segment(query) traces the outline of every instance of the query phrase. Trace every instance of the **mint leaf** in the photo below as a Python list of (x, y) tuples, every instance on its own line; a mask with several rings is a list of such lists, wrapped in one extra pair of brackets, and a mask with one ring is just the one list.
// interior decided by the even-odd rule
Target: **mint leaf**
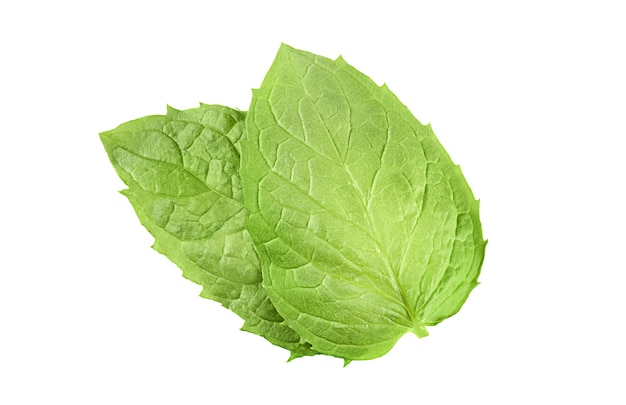
[(456, 313), (476, 285), (485, 250), (478, 213), (478, 204), (459, 169), (441, 146), (429, 126), (422, 126), (386, 86), (380, 87), (340, 58), (334, 61), (286, 46), (282, 46), (260, 89), (255, 91), (246, 122), (247, 138), (242, 143), (242, 175), (248, 217), (247, 226), (257, 246), (262, 264), (263, 284), (276, 308), (292, 328), (319, 352), (347, 359), (371, 359), (385, 354), (403, 334), (411, 331), (421, 337), (427, 335), (426, 326), (434, 325)]
[(142, 223), (156, 239), (153, 247), (180, 267), (185, 277), (203, 286), (201, 296), (221, 302), (244, 319), (243, 328), (291, 351), (291, 358), (322, 353), (345, 359), (345, 363), (378, 357), (389, 351), (401, 336), (411, 331), (422, 338), (428, 334), (426, 329), (457, 313), (477, 283), (485, 249), (476, 201), (461, 172), (442, 147), (429, 127), (420, 124), (385, 85), (380, 87), (340, 58), (334, 61), (283, 45), (260, 89), (254, 91), (249, 115), (223, 106), (205, 105), (184, 112), (169, 108), (165, 116), (151, 116), (126, 123), (100, 135), (109, 157), (128, 189), (124, 191)]
[(274, 344), (290, 350), (293, 358), (316, 353), (292, 329), (287, 326), (272, 304), (261, 284), (262, 277), (257, 253), (244, 224), (246, 213), (239, 173), (239, 142), (245, 131), (245, 113), (221, 106), (201, 104), (199, 108), (182, 111), (169, 108), (165, 116), (151, 116), (128, 122), (111, 131), (102, 133), (101, 138), (115, 170), (128, 187), (123, 193), (131, 202), (141, 222), (155, 238), (154, 248), (181, 268), (185, 277), (203, 287), (201, 296), (217, 301), (243, 318), (245, 322), (242, 329), (262, 336)]

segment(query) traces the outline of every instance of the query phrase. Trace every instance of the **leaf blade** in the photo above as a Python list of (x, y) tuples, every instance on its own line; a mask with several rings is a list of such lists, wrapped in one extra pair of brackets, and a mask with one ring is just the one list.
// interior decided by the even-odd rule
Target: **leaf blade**
[(245, 131), (244, 121), (245, 113), (220, 106), (202, 104), (199, 108), (181, 111), (169, 107), (166, 115), (146, 117), (123, 124), (114, 130), (102, 133), (101, 138), (114, 167), (128, 188), (122, 192), (130, 201), (142, 224), (155, 238), (154, 248), (181, 268), (184, 277), (202, 286), (201, 296), (219, 302), (244, 319), (243, 330), (263, 336), (272, 343), (290, 350), (293, 357), (315, 354), (295, 332), (286, 325), (271, 303), (261, 284), (261, 274), (257, 255), (244, 223), (246, 213), (239, 174), (239, 142)]
[[(423, 127), (385, 86), (380, 87), (341, 59), (334, 61), (286, 46), (282, 46), (260, 89), (255, 91), (247, 120), (248, 139), (242, 143), (242, 173), (246, 205), (250, 212), (247, 224), (261, 256), (264, 285), (276, 307), (291, 326), (320, 352), (350, 359), (366, 359), (381, 356), (408, 330), (422, 336), (427, 333), (424, 326), (438, 323), (458, 310), (475, 284), (481, 266), (466, 258), (482, 258), (484, 247), (478, 217), (478, 206), (462, 175), (438, 142), (429, 126)], [(455, 302), (445, 305), (440, 304), (444, 296)]]

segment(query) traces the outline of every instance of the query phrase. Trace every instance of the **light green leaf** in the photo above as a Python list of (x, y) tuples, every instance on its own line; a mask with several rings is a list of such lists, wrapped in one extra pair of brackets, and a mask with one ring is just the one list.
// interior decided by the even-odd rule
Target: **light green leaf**
[(247, 138), (242, 143), (242, 175), (246, 207), (250, 210), (247, 226), (258, 248), (263, 268), (263, 284), (276, 308), (292, 328), (319, 352), (347, 359), (371, 359), (385, 354), (403, 334), (411, 331), (422, 337), (427, 335), (426, 326), (434, 325), (456, 313), (476, 285), (485, 249), (478, 213), (478, 205), (459, 168), (453, 163), (428, 126), (422, 126), (386, 86), (380, 87), (340, 58), (334, 61), (286, 46), (282, 46), (260, 89), (255, 91), (246, 122)]
[(166, 116), (151, 116), (128, 122), (111, 131), (102, 133), (101, 138), (111, 161), (120, 177), (129, 187), (122, 192), (131, 202), (141, 222), (155, 238), (154, 248), (181, 268), (185, 277), (202, 286), (201, 296), (217, 301), (243, 318), (245, 322), (242, 329), (262, 336), (271, 342), (292, 351), (292, 358), (315, 353), (284, 321), (273, 306), (261, 284), (261, 274), (258, 256), (244, 224), (246, 213), (239, 173), (239, 142), (245, 131), (245, 113), (217, 105), (200, 105), (199, 108), (182, 111), (169, 108)]

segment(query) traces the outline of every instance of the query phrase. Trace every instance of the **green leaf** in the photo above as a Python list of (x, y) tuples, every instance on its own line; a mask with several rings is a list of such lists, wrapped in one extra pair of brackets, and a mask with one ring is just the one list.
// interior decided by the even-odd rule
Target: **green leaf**
[(434, 325), (456, 313), (476, 285), (485, 249), (478, 212), (478, 205), (458, 166), (453, 163), (428, 126), (422, 126), (386, 86), (380, 87), (340, 58), (334, 61), (282, 45), (260, 89), (255, 91), (246, 122), (247, 138), (242, 143), (242, 175), (248, 217), (247, 226), (258, 248), (263, 269), (263, 284), (276, 308), (292, 328), (319, 352), (347, 359), (371, 359), (385, 354), (403, 334), (411, 331), (421, 337), (428, 335), (425, 326)]
[(262, 280), (258, 256), (244, 223), (247, 212), (244, 207), (241, 180), (239, 176), (239, 142), (245, 131), (245, 113), (221, 106), (201, 104), (199, 108), (182, 111), (169, 108), (166, 116), (151, 116), (128, 122), (111, 131), (102, 133), (101, 138), (115, 170), (128, 187), (123, 193), (131, 202), (141, 222), (155, 238), (154, 248), (181, 268), (185, 277), (202, 286), (201, 296), (217, 301), (243, 318), (245, 322), (242, 329), (262, 336), (271, 342), (292, 351), (292, 358), (316, 353), (286, 324), (273, 306), (261, 284)]

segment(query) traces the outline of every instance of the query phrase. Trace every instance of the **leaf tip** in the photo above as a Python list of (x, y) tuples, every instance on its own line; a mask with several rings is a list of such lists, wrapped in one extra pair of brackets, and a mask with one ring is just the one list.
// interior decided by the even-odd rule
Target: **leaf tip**
[(279, 49), (277, 53), (277, 59), (280, 55), (284, 54), (288, 54), (291, 53), (298, 51), (296, 49), (289, 45), (283, 42), (280, 43)]
[(99, 132), (98, 135), (101, 142), (105, 147), (106, 148), (108, 144), (112, 139), (112, 130), (108, 130), (108, 131)]

